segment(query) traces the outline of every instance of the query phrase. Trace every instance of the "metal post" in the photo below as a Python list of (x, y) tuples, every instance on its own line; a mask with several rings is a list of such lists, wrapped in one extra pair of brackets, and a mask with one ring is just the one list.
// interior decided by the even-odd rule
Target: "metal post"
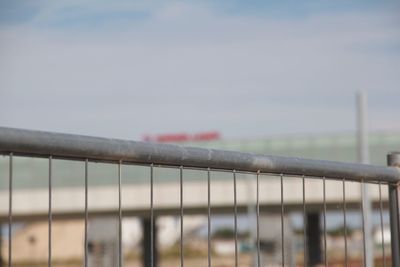
[[(399, 219), (400, 213), (400, 190), (399, 183), (395, 184), (389, 184), (388, 189), (389, 187), (389, 211), (390, 219), (391, 239), (391, 243), (392, 265), (394, 267), (400, 267), (400, 217)], [(400, 167), (400, 152), (393, 152), (387, 156), (387, 162), (389, 166), (396, 167)]]
[(357, 130), (358, 134), (357, 138), (358, 154), (358, 159), (359, 163), (365, 164), (369, 164), (369, 152), (368, 129), (368, 125), (367, 102), (367, 95), (363, 92), (357, 93)]
[[(359, 163), (365, 164), (369, 164), (369, 150), (367, 114), (367, 95), (363, 92), (357, 93), (357, 129), (358, 159)], [(371, 220), (372, 208), (371, 201), (369, 196), (368, 187), (368, 183), (362, 183), (361, 187), (362, 193), (362, 209), (364, 221), (363, 220), (364, 248), (364, 262), (366, 267), (373, 267), (373, 257), (372, 234), (372, 229)]]
[(0, 267), (3, 267), (3, 259), (1, 251), (2, 252), (3, 235), (4, 234), (3, 231), (3, 226), (0, 222)]

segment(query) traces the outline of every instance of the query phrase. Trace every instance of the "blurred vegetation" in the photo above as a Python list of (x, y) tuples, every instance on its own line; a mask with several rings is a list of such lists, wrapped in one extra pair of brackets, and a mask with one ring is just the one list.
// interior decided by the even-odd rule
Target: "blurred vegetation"
[[(219, 239), (234, 239), (235, 237), (235, 232), (233, 229), (229, 228), (220, 228), (213, 233), (212, 238)], [(248, 231), (244, 231), (242, 232), (238, 232), (238, 238), (241, 239), (245, 239), (250, 237), (250, 232)]]
[[(345, 231), (344, 225), (333, 229), (327, 230), (327, 234), (333, 237), (343, 236)], [(295, 228), (294, 233), (298, 235), (302, 235), (304, 234), (304, 230), (302, 229), (296, 229)], [(347, 236), (350, 236), (354, 231), (354, 229), (347, 227)], [(321, 233), (322, 235), (322, 232)]]
[[(203, 248), (192, 245), (193, 246), (184, 246), (183, 251), (184, 258), (185, 257), (189, 257), (187, 258), (194, 257), (207, 257), (207, 250)], [(180, 244), (176, 244), (160, 252), (162, 258), (176, 258), (180, 257), (181, 253), (180, 252)]]
[[(344, 236), (345, 231), (345, 227), (343, 226), (330, 230), (328, 230), (327, 233), (331, 236), (336, 237), (340, 236)], [(353, 229), (352, 229), (348, 227), (346, 228), (347, 234), (347, 236), (349, 236), (353, 233)]]

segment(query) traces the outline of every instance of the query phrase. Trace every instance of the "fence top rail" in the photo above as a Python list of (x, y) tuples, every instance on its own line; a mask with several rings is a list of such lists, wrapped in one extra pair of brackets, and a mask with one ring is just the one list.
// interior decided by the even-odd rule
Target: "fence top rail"
[(111, 162), (122, 161), (128, 163), (165, 165), (240, 171), (253, 172), (299, 175), (354, 180), (356, 181), (398, 183), (400, 179), (400, 172), (398, 168), (390, 167), (305, 159), (293, 157), (272, 156), (249, 153), (189, 147), (167, 144), (159, 144), (104, 138), (20, 129), (0, 127), (0, 152), (28, 156), (51, 156), (55, 158), (70, 159), (87, 159), (102, 162)]

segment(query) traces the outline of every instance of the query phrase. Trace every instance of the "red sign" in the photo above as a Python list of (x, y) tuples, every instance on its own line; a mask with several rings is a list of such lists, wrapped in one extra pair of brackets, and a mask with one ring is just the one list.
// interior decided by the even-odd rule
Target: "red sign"
[(152, 142), (164, 143), (169, 142), (179, 142), (200, 141), (209, 141), (216, 140), (220, 139), (220, 135), (217, 131), (214, 131), (210, 132), (204, 132), (193, 134), (180, 133), (170, 134), (155, 135), (155, 136), (146, 135), (143, 137), (143, 141)]

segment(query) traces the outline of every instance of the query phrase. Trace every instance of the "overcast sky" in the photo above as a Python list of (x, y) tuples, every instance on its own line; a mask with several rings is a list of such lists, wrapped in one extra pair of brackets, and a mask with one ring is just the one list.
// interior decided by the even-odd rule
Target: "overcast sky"
[(400, 130), (400, 6), (391, 2), (375, 1), (297, 1), (204, 1), (80, 1), (76, 0), (42, 1), (0, 0), (0, 125), (4, 126), (133, 139), (140, 139), (146, 134), (218, 130), (226, 137), (247, 137), (305, 133), (351, 132), (355, 130), (355, 92), (361, 90), (368, 92), (371, 130)]

